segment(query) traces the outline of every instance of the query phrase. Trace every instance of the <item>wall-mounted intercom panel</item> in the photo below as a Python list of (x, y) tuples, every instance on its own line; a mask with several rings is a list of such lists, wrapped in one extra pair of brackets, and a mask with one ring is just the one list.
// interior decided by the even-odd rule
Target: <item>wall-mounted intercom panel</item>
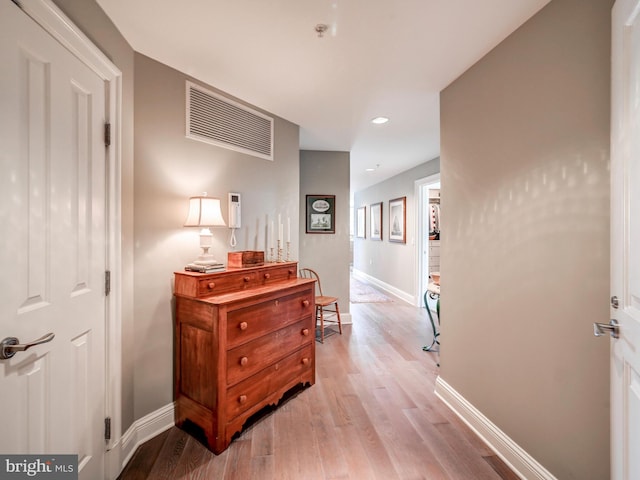
[(234, 193), (228, 192), (229, 203), (228, 201), (229, 209), (229, 228), (241, 228), (241, 195), (238, 193)]

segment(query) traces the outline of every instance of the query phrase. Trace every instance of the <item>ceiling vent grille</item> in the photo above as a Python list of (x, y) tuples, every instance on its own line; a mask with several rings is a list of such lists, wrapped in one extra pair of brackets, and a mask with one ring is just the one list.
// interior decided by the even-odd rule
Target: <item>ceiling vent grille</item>
[(273, 161), (273, 118), (267, 116), (246, 106), (230, 100), (214, 92), (205, 89), (191, 82), (187, 82), (186, 94), (187, 98), (187, 130), (186, 134), (187, 138), (201, 141)]

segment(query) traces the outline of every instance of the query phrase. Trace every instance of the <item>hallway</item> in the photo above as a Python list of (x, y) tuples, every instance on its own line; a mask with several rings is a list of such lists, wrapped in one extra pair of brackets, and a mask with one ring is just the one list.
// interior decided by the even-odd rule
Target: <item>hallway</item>
[(363, 303), (350, 305), (354, 324), (345, 326), (343, 335), (332, 335), (322, 344), (316, 343), (316, 385), (304, 390), (250, 426), (219, 457), (212, 454), (193, 438), (175, 427), (144, 444), (136, 453), (120, 476), (120, 480), (149, 479), (289, 479), (293, 480), (338, 479), (391, 479), (514, 480), (518, 478), (432, 393), (438, 372), (436, 354), (422, 351), (422, 346), (431, 340), (426, 312), (396, 300), (390, 303)]

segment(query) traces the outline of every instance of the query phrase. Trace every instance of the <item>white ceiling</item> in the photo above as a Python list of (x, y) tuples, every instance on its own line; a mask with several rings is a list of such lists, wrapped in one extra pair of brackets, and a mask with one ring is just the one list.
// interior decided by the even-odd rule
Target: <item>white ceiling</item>
[[(548, 0), (157, 0), (96, 0), (135, 50), (300, 126), (300, 148), (310, 150), (351, 151), (351, 189), (357, 191), (433, 158), (439, 156), (439, 92), (546, 4)], [(369, 120), (380, 115), (391, 118), (386, 125), (372, 125)], [(321, 39), (314, 27), (322, 22), (330, 27)], [(364, 172), (367, 167), (377, 167), (375, 172)]]

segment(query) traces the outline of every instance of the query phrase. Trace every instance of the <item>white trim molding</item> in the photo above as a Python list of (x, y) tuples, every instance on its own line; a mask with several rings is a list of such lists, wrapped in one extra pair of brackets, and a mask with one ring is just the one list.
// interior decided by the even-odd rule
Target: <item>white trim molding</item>
[(429, 199), (425, 197), (425, 187), (436, 184), (440, 182), (440, 173), (436, 173), (419, 179), (414, 182), (414, 198), (416, 199), (415, 214), (415, 221), (417, 236), (417, 240), (415, 243), (415, 282), (417, 293), (414, 297), (414, 306), (423, 307), (423, 294), (426, 290), (429, 280), (429, 267), (428, 263), (429, 239), (429, 223), (423, 220), (429, 216), (424, 204), (428, 205)]
[(519, 477), (525, 480), (558, 480), (529, 454), (494, 424), (476, 408), (439, 376), (436, 380), (435, 394), (479, 436)]
[(16, 0), (17, 5), (39, 24), (59, 42), (86, 65), (105, 80), (110, 81), (122, 75), (121, 71), (93, 43), (51, 0)]
[(115, 448), (119, 448), (121, 461), (119, 467), (119, 473), (122, 471), (140, 445), (170, 428), (174, 425), (175, 421), (174, 409), (176, 409), (173, 402), (135, 421), (122, 437)]
[(416, 297), (376, 278), (354, 268), (352, 272), (353, 277), (359, 280), (369, 283), (402, 300), (412, 305), (416, 305)]

